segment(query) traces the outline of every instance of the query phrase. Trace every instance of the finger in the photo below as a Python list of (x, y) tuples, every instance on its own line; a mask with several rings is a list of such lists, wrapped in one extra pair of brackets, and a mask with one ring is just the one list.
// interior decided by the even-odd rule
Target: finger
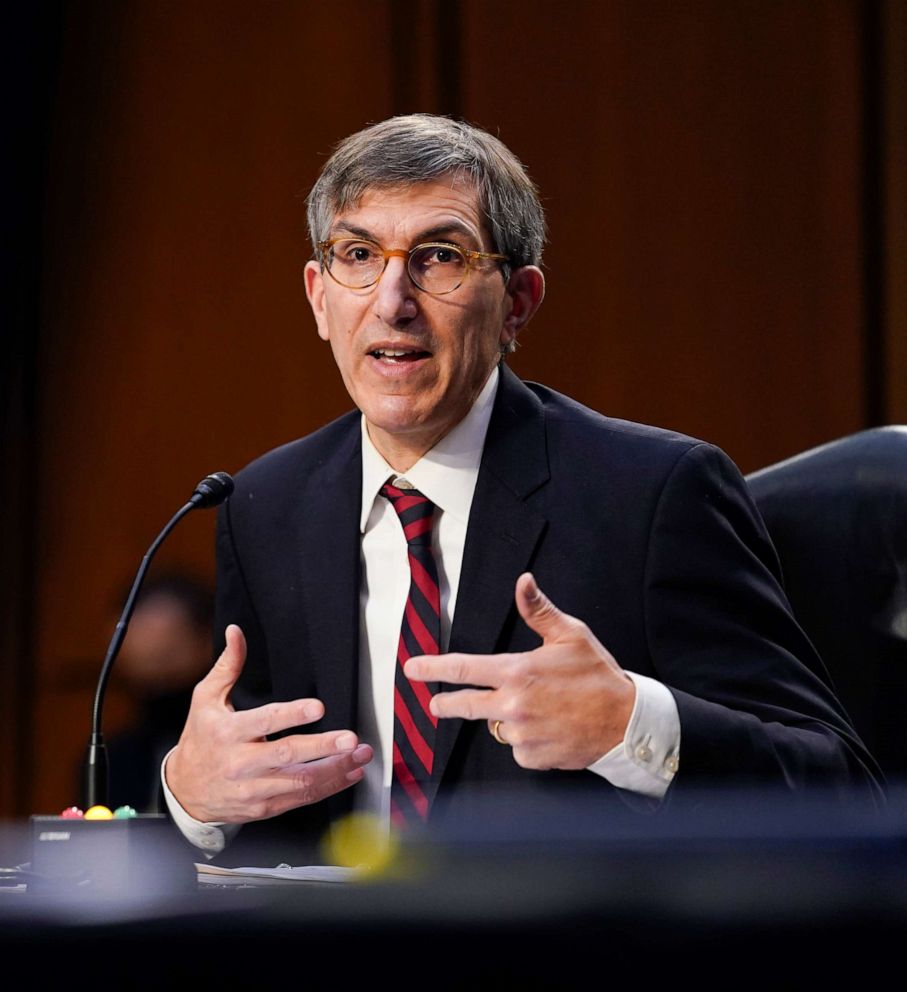
[(290, 701), (269, 704), (235, 713), (232, 719), (233, 737), (235, 741), (256, 741), (273, 734), (299, 726), (310, 724), (322, 718), (324, 714), (324, 707), (319, 699), (299, 699)]
[(458, 653), (449, 653), (440, 655), (414, 656), (405, 663), (404, 670), (407, 677), (416, 681), (441, 682), (499, 688), (505, 680), (510, 656), (505, 654), (497, 655), (477, 655)]
[(246, 640), (240, 627), (231, 623), (225, 630), (225, 648), (208, 673), (196, 687), (196, 692), (210, 701), (226, 704), (233, 687), (242, 671), (246, 656)]
[(359, 745), (358, 737), (350, 731), (338, 731), (329, 733), (292, 735), (274, 741), (254, 742), (243, 746), (237, 758), (235, 771), (236, 777), (255, 777), (325, 758), (352, 754)]
[[(353, 752), (320, 760), (345, 761), (349, 765), (350, 773), (372, 761), (374, 756), (374, 749), (368, 744), (360, 743)], [(280, 770), (277, 774), (285, 775), (297, 772), (307, 767), (309, 763), (304, 763), (297, 765), (292, 765)]]
[(364, 775), (364, 766), (374, 755), (369, 745), (362, 745), (351, 754), (334, 756), (298, 766), (292, 770), (275, 771), (253, 779), (236, 781), (230, 791), (227, 817), (230, 821), (239, 822), (269, 818), (291, 809), (319, 801), (360, 781)]
[(515, 596), (517, 608), (525, 623), (547, 642), (574, 634), (578, 623), (576, 619), (561, 611), (539, 588), (532, 574), (527, 572), (521, 575), (517, 581)]
[(272, 810), (268, 815), (276, 815), (301, 806), (321, 801), (358, 783), (364, 776), (364, 766), (374, 756), (370, 746), (363, 745), (350, 755), (330, 757), (304, 766), (292, 773), (275, 776), (266, 781), (272, 793), (268, 803)]
[(439, 718), (460, 718), (470, 720), (492, 720), (500, 716), (500, 700), (494, 690), (465, 689), (452, 692), (443, 692), (433, 695), (430, 705), (431, 713)]

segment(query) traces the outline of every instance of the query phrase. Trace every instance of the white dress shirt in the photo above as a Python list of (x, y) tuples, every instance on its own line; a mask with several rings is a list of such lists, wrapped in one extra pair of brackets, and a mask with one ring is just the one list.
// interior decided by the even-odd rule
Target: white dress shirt
[[(441, 651), (447, 651), (454, 616), (469, 515), (499, 379), (495, 369), (467, 416), (404, 474), (396, 473), (372, 445), (364, 417), (362, 421), (362, 489), (361, 516), (362, 578), (360, 590), (359, 705), (359, 738), (374, 747), (375, 757), (365, 768), (365, 778), (355, 789), (358, 809), (378, 814), (388, 823), (392, 765), (394, 673), (401, 622), (411, 581), (405, 537), (395, 510), (378, 491), (389, 480), (414, 486), (436, 505), (432, 542), (438, 570), (441, 605)], [(657, 800), (663, 796), (678, 767), (680, 724), (676, 703), (668, 688), (654, 679), (628, 672), (636, 688), (636, 698), (624, 740), (588, 767), (619, 788)], [(164, 793), (173, 818), (187, 839), (209, 854), (218, 853), (227, 841), (222, 824), (203, 824), (188, 815), (173, 798), (164, 780)]]

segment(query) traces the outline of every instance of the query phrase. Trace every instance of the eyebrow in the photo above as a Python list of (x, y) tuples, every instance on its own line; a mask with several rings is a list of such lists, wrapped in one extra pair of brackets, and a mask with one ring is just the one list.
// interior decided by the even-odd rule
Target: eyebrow
[[(422, 231), (414, 237), (413, 244), (420, 244), (445, 239), (455, 234), (465, 238), (481, 246), (481, 240), (476, 241), (475, 232), (468, 226), (453, 219)], [(336, 236), (338, 232), (343, 232), (372, 242), (376, 244), (380, 243), (374, 234), (366, 229), (344, 222), (342, 218), (332, 226), (332, 236)]]
[[(452, 220), (423, 231), (417, 237), (417, 243), (441, 240), (452, 234), (458, 234), (468, 239), (475, 241), (476, 237), (475, 232), (465, 224)], [(479, 246), (481, 246), (481, 241), (479, 240)]]
[(374, 235), (365, 229), (341, 221), (331, 226), (331, 235), (334, 236), (339, 232), (347, 233), (371, 242), (378, 243)]

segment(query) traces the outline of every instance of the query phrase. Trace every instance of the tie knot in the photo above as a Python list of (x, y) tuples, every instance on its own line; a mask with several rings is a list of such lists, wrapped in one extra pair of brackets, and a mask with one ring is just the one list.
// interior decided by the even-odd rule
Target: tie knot
[(416, 489), (403, 490), (387, 482), (380, 490), (381, 495), (390, 501), (400, 520), (408, 545), (431, 546), (431, 534), (435, 504)]

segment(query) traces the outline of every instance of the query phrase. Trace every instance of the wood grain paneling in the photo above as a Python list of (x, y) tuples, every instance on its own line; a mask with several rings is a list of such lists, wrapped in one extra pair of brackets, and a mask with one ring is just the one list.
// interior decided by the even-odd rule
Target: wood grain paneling
[[(107, 647), (111, 601), (158, 530), (208, 471), (235, 470), (265, 449), (305, 433), (348, 407), (348, 400), (309, 318), (300, 275), (307, 257), (303, 198), (334, 141), (390, 111), (389, 16), (384, 2), (357, 6), (354, 23), (324, 4), (211, 2), (81, 5), (70, 26), (62, 72), (54, 178), (49, 212), (51, 235), (42, 375), (41, 462), (46, 494), (39, 507), (38, 594), (35, 636), (41, 699), (34, 735), (37, 770), (32, 806), (50, 811), (72, 800), (72, 766), (87, 731), (88, 694), (59, 686), (85, 683)], [(187, 519), (161, 554), (162, 561), (212, 573), (213, 514)]]
[(884, 366), (887, 406), (884, 419), (889, 423), (907, 424), (907, 5), (897, 0), (888, 0), (883, 5), (881, 59), (883, 134), (882, 178), (883, 186), (882, 201), (884, 248), (882, 252), (884, 305)]
[(465, 48), (471, 55), (464, 79), (464, 114), (503, 136), (526, 160), (543, 191), (551, 222), (547, 300), (515, 364), (520, 373), (547, 381), (614, 415), (667, 425), (719, 442), (747, 470), (861, 427), (860, 89), (857, 8), (844, 3), (572, 2), (556, 9), (532, 0), (514, 7), (471, 0), (464, 5)]

